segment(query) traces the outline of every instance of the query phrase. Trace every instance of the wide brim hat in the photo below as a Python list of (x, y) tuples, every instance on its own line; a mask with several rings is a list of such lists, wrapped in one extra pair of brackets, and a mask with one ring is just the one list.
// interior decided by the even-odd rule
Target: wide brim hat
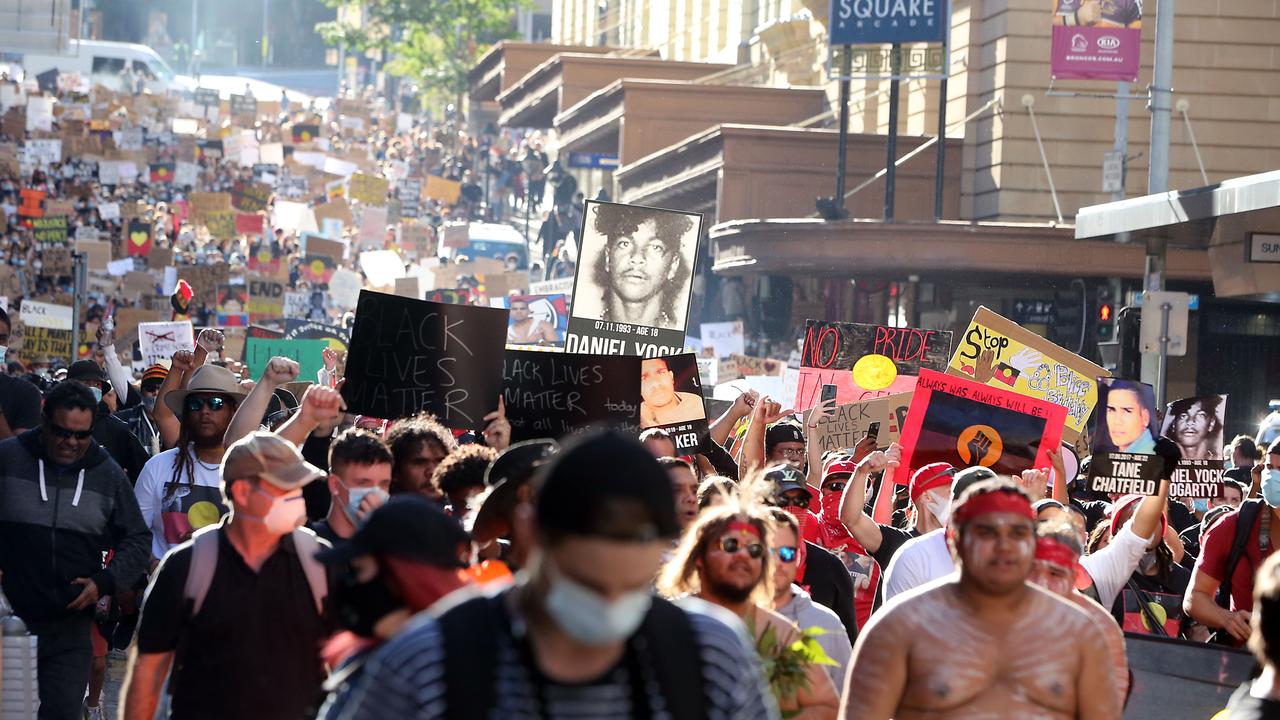
[(184, 405), (188, 396), (194, 394), (210, 394), (225, 395), (235, 399), (238, 404), (247, 397), (233, 373), (225, 368), (215, 365), (204, 365), (194, 372), (185, 389), (170, 392), (163, 397), (166, 405), (177, 417), (182, 418)]

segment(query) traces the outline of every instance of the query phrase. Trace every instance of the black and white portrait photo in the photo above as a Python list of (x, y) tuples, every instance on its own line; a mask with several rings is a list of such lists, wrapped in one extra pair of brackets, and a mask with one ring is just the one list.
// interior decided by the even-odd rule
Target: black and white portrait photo
[(1161, 434), (1175, 442), (1180, 447), (1183, 460), (1223, 460), (1223, 429), (1226, 401), (1226, 395), (1210, 395), (1179, 399), (1169, 404), (1164, 420)]

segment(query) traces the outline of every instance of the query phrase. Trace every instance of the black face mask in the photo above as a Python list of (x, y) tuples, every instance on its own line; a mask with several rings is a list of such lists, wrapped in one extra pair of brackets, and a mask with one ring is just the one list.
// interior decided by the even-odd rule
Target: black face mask
[(390, 588), (381, 574), (366, 582), (358, 582), (350, 568), (339, 576), (334, 591), (334, 599), (339, 624), (360, 636), (370, 638), (374, 637), (374, 627), (377, 622), (390, 613), (405, 607), (405, 603)]

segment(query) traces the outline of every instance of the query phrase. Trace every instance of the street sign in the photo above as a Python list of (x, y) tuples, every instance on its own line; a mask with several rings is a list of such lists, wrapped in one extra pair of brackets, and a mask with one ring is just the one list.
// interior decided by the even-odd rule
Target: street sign
[(828, 26), (830, 34), (829, 45), (944, 43), (948, 25), (948, 0), (912, 0), (908, 2), (901, 0), (832, 0)]
[[(1156, 354), (1161, 352), (1160, 338), (1163, 329), (1168, 339), (1166, 354), (1170, 356), (1185, 356), (1187, 349), (1187, 339), (1190, 295), (1182, 292), (1148, 291), (1143, 294), (1140, 341), (1140, 352)], [(1166, 306), (1168, 314), (1167, 328), (1162, 327), (1164, 323), (1164, 314)]]
[(568, 168), (615, 170), (620, 163), (617, 154), (577, 152), (570, 152), (568, 158)]
[(1112, 150), (1105, 153), (1103, 163), (1102, 192), (1107, 193), (1115, 193), (1122, 192), (1124, 188), (1124, 153), (1120, 150)]
[(1248, 246), (1249, 253), (1247, 259), (1250, 263), (1280, 263), (1280, 234), (1250, 233), (1250, 242)]

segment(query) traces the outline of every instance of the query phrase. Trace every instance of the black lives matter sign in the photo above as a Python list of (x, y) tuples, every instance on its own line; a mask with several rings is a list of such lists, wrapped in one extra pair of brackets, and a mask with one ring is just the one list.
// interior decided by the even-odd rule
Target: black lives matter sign
[(641, 358), (633, 356), (578, 355), (537, 351), (507, 350), (503, 357), (503, 396), (507, 418), (511, 425), (513, 442), (542, 438), (561, 438), (592, 426), (605, 425), (633, 433), (638, 432), (640, 397), (638, 382)]
[(447, 427), (462, 429), (480, 429), (485, 415), (496, 409), (503, 389), (502, 361), (508, 322), (508, 310), (474, 306), (448, 305), (362, 290), (358, 301), (342, 393), (349, 412), (392, 420), (424, 411), (432, 413)]

